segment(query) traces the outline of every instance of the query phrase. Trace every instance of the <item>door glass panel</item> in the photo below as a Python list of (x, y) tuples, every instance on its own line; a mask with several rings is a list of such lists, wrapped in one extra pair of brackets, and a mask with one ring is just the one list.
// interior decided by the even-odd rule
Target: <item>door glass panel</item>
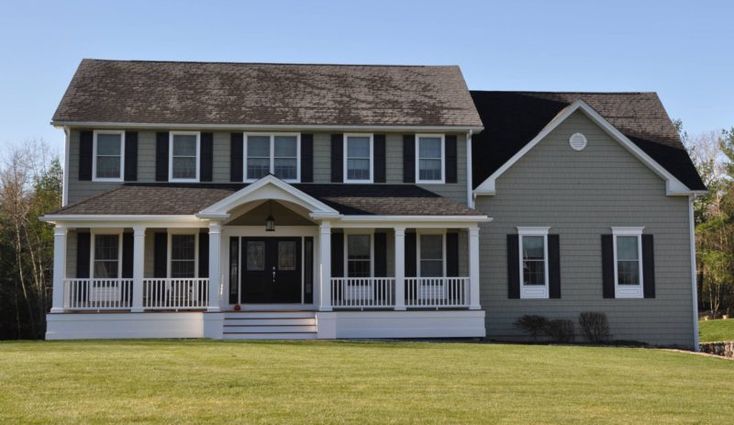
[(292, 241), (278, 241), (278, 269), (282, 271), (291, 271), (296, 270), (296, 242)]
[(247, 241), (247, 271), (263, 271), (265, 267), (265, 241)]

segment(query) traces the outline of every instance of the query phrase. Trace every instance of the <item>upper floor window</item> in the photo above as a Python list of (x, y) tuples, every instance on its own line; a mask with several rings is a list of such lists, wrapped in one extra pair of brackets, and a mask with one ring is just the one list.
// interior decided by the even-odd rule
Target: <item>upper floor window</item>
[(421, 277), (444, 277), (444, 234), (419, 234), (418, 245), (418, 250), (419, 268), (418, 272)]
[(416, 171), (416, 182), (421, 183), (443, 183), (445, 174), (444, 165), (445, 146), (444, 139), (444, 135), (420, 134), (416, 136), (416, 158), (417, 162)]
[(169, 181), (194, 182), (199, 181), (200, 132), (171, 132), (169, 149), (170, 153), (169, 172)]
[(252, 133), (245, 135), (245, 180), (252, 181), (271, 174), (286, 181), (296, 182), (300, 180), (300, 134), (268, 134)]
[(549, 294), (548, 239), (548, 232), (549, 228), (545, 227), (533, 228), (524, 227), (518, 228), (519, 240), (520, 264), (520, 294), (521, 298), (548, 298)]
[(355, 183), (373, 183), (373, 178), (372, 172), (373, 166), (373, 134), (344, 134), (344, 181)]
[(616, 227), (612, 228), (613, 232), (615, 287), (615, 298), (643, 298), (643, 272), (642, 249), (642, 227), (632, 227), (622, 228)]
[(93, 154), (94, 158), (93, 165), (93, 175), (95, 181), (123, 181), (124, 157), (124, 131), (106, 131), (98, 130), (94, 132)]

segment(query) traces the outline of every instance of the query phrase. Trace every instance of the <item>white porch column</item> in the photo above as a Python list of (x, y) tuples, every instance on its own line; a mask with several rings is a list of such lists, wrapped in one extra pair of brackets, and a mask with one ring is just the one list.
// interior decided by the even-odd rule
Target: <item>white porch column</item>
[(469, 268), (470, 288), (469, 293), (470, 297), (469, 310), (477, 310), (481, 309), (479, 291), (480, 286), (479, 269), (479, 229), (478, 225), (474, 225), (469, 228)]
[(66, 273), (67, 229), (64, 225), (56, 224), (54, 230), (54, 252), (53, 275), (52, 307), (50, 313), (60, 313), (64, 312), (64, 300), (66, 296), (64, 289), (64, 281), (66, 277)]
[(406, 310), (405, 301), (405, 227), (401, 226), (394, 228), (394, 257), (395, 279), (395, 310)]
[(221, 227), (221, 223), (217, 222), (210, 222), (209, 227), (209, 305), (207, 309), (208, 312), (220, 312), (220, 298), (221, 286), (220, 282), (221, 272)]
[(132, 312), (143, 312), (143, 289), (144, 265), (145, 227), (143, 226), (137, 225), (133, 227), (134, 236), (133, 247), (133, 285)]
[(322, 222), (320, 226), (319, 242), (320, 256), (320, 262), (319, 267), (320, 271), (319, 292), (320, 296), (319, 305), (319, 311), (332, 311), (331, 298), (331, 224), (328, 222)]

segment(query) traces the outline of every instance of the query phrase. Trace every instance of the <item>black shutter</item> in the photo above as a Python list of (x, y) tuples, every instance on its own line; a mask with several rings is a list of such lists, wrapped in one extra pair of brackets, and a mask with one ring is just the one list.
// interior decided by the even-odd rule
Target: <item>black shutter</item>
[(167, 233), (163, 232), (157, 232), (154, 236), (154, 277), (159, 278), (167, 278)]
[(447, 258), (446, 269), (446, 273), (448, 277), (455, 277), (459, 276), (459, 237), (458, 233), (451, 232), (446, 234), (446, 252)]
[(457, 135), (445, 135), (445, 161), (446, 183), (457, 183)]
[(169, 147), (169, 132), (158, 132), (156, 135), (156, 181), (168, 181)]
[(200, 145), (200, 181), (205, 182), (211, 182), (213, 179), (213, 133), (205, 132), (201, 134)]
[(417, 233), (411, 233), (405, 232), (405, 261), (404, 268), (406, 277), (413, 277), (417, 276), (417, 247), (416, 243)]
[(331, 134), (331, 182), (336, 183), (343, 183), (343, 157), (344, 153), (343, 151), (344, 143), (342, 134)]
[(230, 182), (243, 182), (243, 133), (230, 133)]
[(79, 162), (78, 179), (81, 181), (88, 181), (92, 179), (93, 143), (93, 131), (80, 131), (79, 154)]
[(403, 183), (415, 183), (415, 135), (403, 135)]
[(137, 181), (138, 151), (138, 133), (129, 131), (125, 133), (125, 145), (124, 160), (125, 164), (124, 169), (124, 181)]
[(344, 277), (344, 233), (331, 233), (331, 267), (332, 277)]
[(643, 286), (644, 298), (655, 298), (655, 275), (654, 250), (653, 235), (645, 234), (642, 237), (642, 247), (643, 269)]
[(301, 182), (308, 183), (313, 182), (313, 134), (301, 134)]
[(602, 266), (603, 298), (615, 298), (614, 277), (614, 264), (613, 241), (613, 235), (608, 234), (606, 235), (601, 235)]
[(386, 136), (383, 134), (375, 134), (373, 142), (374, 142), (374, 171), (373, 169), (375, 183), (385, 183), (386, 179)]
[(198, 245), (199, 259), (199, 268), (198, 273), (200, 278), (205, 278), (209, 276), (209, 238), (208, 233), (199, 233), (199, 241)]
[(383, 232), (376, 232), (374, 235), (374, 252), (375, 256), (374, 271), (374, 277), (387, 277), (387, 234)]
[(508, 298), (513, 299), (519, 299), (520, 295), (519, 256), (519, 236), (515, 234), (507, 234), (507, 263), (508, 285)]
[(89, 232), (78, 232), (77, 237), (76, 278), (89, 278), (90, 266), (90, 246), (91, 236)]
[(549, 234), (548, 237), (549, 272), (549, 298), (561, 298), (561, 280), (560, 257), (560, 246), (559, 235), (555, 234)]
[(127, 232), (122, 234), (122, 270), (121, 270), (123, 278), (133, 278), (133, 265), (134, 257), (133, 250), (134, 252), (133, 241), (133, 233)]

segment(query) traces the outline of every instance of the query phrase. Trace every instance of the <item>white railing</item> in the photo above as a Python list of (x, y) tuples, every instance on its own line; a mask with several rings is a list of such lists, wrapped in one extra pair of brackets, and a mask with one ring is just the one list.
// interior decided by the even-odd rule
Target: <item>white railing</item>
[(64, 308), (70, 310), (121, 310), (130, 309), (132, 305), (133, 279), (87, 279), (64, 279)]
[(208, 304), (208, 278), (145, 278), (143, 281), (143, 308), (150, 310), (173, 310), (196, 309), (206, 308)]
[(331, 297), (332, 308), (390, 308), (394, 306), (395, 302), (395, 279), (391, 277), (343, 278), (332, 278)]
[(411, 308), (461, 308), (469, 306), (469, 285), (470, 279), (467, 277), (422, 277), (418, 278), (410, 277), (405, 279), (405, 287), (406, 307)]

